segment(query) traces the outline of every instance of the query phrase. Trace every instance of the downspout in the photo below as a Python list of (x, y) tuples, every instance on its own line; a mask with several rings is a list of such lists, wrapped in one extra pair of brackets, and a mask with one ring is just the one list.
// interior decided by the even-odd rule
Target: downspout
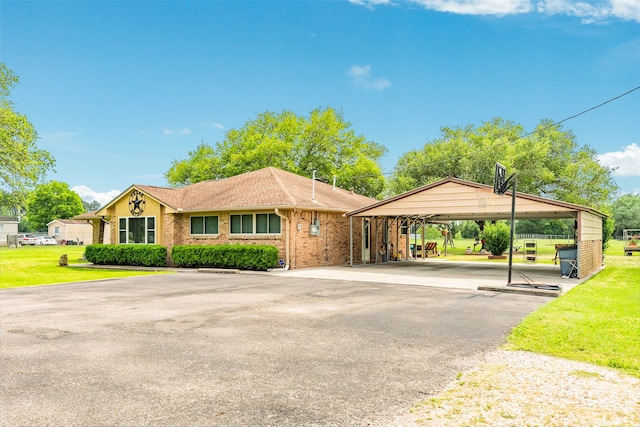
[(290, 238), (289, 223), (289, 219), (287, 216), (280, 213), (278, 208), (275, 208), (275, 212), (277, 216), (284, 220), (286, 225), (285, 230), (285, 259), (286, 257), (284, 269), (288, 271), (290, 267), (289, 263), (290, 259)]

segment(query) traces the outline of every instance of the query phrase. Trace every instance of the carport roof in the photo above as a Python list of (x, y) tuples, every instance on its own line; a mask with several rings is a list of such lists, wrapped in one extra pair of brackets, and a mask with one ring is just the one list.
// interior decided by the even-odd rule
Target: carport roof
[[(376, 203), (358, 209), (345, 214), (349, 216), (370, 217), (378, 216), (399, 217), (420, 217), (434, 222), (456, 220), (489, 220), (510, 219), (511, 213), (512, 194), (510, 190), (503, 196), (496, 195), (493, 191), (493, 187), (486, 185), (450, 177), (415, 189)], [(588, 212), (601, 217), (606, 217), (603, 213), (587, 207), (516, 192), (516, 219), (555, 218), (576, 218), (579, 211)]]

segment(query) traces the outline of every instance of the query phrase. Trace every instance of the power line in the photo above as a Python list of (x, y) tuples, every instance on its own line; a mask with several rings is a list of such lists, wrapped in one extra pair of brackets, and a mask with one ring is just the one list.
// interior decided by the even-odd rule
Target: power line
[[(452, 157), (446, 160), (430, 163), (423, 165), (426, 167), (440, 164), (465, 157), (474, 155), (489, 149), (493, 149), (508, 143), (510, 144), (535, 134), (539, 133), (585, 114), (592, 111), (600, 108), (610, 103), (626, 96), (640, 89), (640, 85), (621, 94), (607, 100), (599, 104), (584, 110), (578, 113), (565, 118), (538, 129), (532, 131), (514, 139), (505, 141), (468, 153)], [(358, 178), (364, 178), (375, 177), (378, 175), (362, 175), (351, 177), (351, 179)], [(384, 172), (380, 175), (391, 175), (395, 172)]]
[[(597, 109), (626, 96), (640, 89), (640, 85), (636, 87), (587, 109), (558, 121), (552, 123), (539, 129), (537, 129), (511, 140), (500, 142), (484, 148), (479, 149), (475, 151), (457, 156), (451, 157), (449, 159), (431, 163), (428, 163), (424, 165), (426, 167), (440, 164), (465, 157), (474, 155), (486, 150), (493, 149), (508, 143), (510, 144), (530, 136), (544, 131)], [(350, 180), (357, 179), (378, 177), (380, 175), (361, 175), (349, 177)], [(317, 177), (317, 179), (330, 183), (333, 178)], [(384, 172), (381, 175), (391, 175), (395, 172)], [(341, 180), (338, 175), (338, 180)]]
[(589, 108), (578, 113), (553, 123), (539, 129), (537, 129), (512, 140), (508, 140), (503, 142), (497, 143), (488, 147), (477, 150), (470, 153), (455, 156), (449, 159), (423, 165), (426, 166), (431, 166), (463, 158), (464, 157), (473, 155), (489, 149), (493, 149), (508, 143), (511, 144), (517, 141), (525, 138), (537, 133), (539, 133), (559, 125), (565, 122), (590, 112), (630, 94), (635, 91), (640, 90), (640, 86), (638, 86), (624, 93), (607, 100), (595, 106)]
[(530, 136), (534, 134), (556, 126), (561, 124), (572, 119), (576, 118), (589, 112), (597, 109), (605, 105), (621, 98), (637, 90), (640, 90), (640, 85), (626, 92), (590, 108), (561, 120), (546, 126), (540, 129), (537, 129), (526, 134), (520, 137), (508, 142), (514, 142), (520, 139)]

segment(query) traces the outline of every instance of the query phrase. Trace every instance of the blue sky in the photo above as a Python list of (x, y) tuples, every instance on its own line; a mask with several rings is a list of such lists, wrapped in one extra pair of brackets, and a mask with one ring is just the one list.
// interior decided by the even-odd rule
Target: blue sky
[[(51, 152), (57, 161), (56, 171), (47, 178), (66, 182), (86, 200), (106, 202), (132, 184), (166, 185), (164, 175), (173, 160), (185, 158), (201, 141), (214, 146), (230, 128), (238, 128), (261, 112), (289, 110), (304, 116), (315, 108), (330, 106), (341, 110), (356, 132), (389, 148), (382, 167), (390, 173), (400, 156), (438, 137), (442, 126), (477, 125), (496, 116), (512, 120), (531, 131), (541, 118), (561, 120), (640, 86), (640, 0), (573, 1), (569, 0), (261, 1), (4, 1), (0, 2), (0, 59), (22, 79), (11, 95), (18, 111), (27, 115), (40, 134), (39, 146)], [(579, 144), (592, 146), (600, 155), (601, 163), (619, 168), (615, 178), (626, 193), (640, 193), (640, 89), (563, 125), (575, 133)]]

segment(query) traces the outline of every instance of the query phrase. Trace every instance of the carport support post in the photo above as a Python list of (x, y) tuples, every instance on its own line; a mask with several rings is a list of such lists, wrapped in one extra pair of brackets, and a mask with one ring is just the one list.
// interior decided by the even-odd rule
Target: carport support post
[(349, 218), (350, 234), (350, 266), (353, 267), (353, 216), (350, 216)]
[(508, 274), (508, 286), (512, 283), (513, 255), (513, 247), (515, 231), (515, 218), (516, 196), (516, 175), (515, 172), (512, 176), (513, 179), (512, 184), (512, 197), (511, 216), (510, 239), (509, 259)]

